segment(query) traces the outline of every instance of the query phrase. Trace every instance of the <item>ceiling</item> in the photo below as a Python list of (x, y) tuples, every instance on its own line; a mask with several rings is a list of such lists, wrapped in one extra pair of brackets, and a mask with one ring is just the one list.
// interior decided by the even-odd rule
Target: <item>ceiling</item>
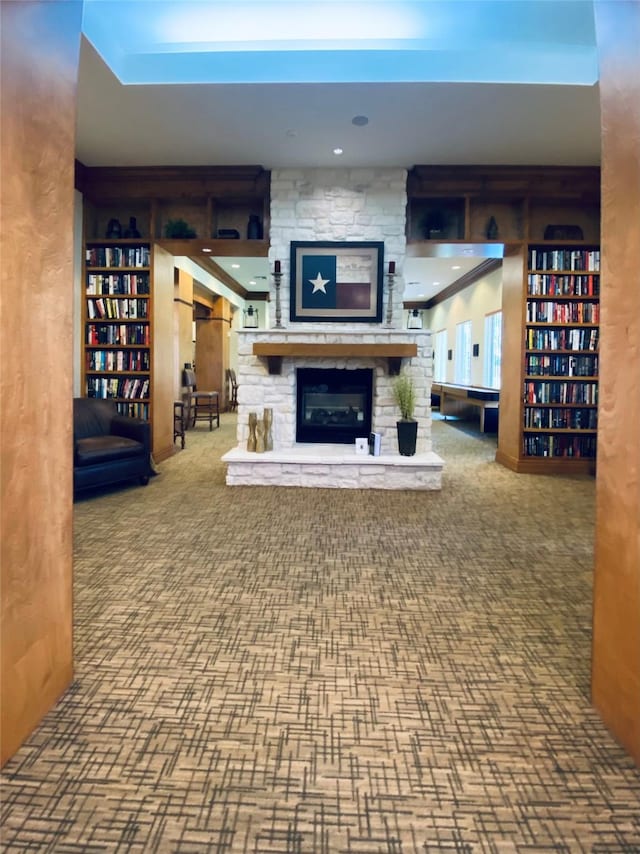
[[(600, 163), (600, 122), (592, 3), (588, 0), (449, 0), (349, 2), (216, 2), (184, 0), (179, 4), (155, 0), (86, 0), (80, 67), (77, 124), (77, 158), (87, 166), (177, 165), (261, 165), (267, 169), (306, 167), (407, 168), (417, 164), (596, 165)], [(407, 259), (403, 272), (407, 298), (430, 297), (478, 261), (470, 253), (460, 258)], [(264, 291), (267, 259), (217, 259), (248, 290)], [(315, 13), (308, 22), (322, 37), (312, 41), (301, 12)], [(384, 17), (383, 10), (406, 13), (403, 19)], [(374, 23), (388, 29), (387, 34), (374, 33)], [(243, 22), (242, 41), (238, 37), (238, 21)]]

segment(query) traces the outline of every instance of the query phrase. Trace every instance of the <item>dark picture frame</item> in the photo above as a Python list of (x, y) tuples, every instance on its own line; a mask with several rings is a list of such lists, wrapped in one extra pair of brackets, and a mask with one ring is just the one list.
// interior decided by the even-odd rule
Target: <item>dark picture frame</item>
[(290, 320), (306, 322), (351, 322), (378, 323), (382, 321), (384, 241), (329, 242), (309, 241), (291, 241), (290, 268)]

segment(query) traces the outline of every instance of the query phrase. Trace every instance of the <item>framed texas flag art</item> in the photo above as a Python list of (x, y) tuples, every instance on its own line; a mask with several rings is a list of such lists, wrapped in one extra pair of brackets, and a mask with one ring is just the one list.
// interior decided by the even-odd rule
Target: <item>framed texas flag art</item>
[(291, 242), (290, 268), (291, 272), (290, 321), (337, 322), (380, 322), (382, 318), (383, 266), (384, 242), (306, 242)]

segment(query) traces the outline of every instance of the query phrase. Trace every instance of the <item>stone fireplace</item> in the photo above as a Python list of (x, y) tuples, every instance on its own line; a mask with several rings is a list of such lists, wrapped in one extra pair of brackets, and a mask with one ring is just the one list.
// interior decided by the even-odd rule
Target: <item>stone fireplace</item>
[[(401, 270), (405, 252), (406, 171), (401, 169), (373, 170), (272, 170), (271, 186), (270, 263), (278, 259), (282, 266), (281, 310), (282, 326), (277, 326), (273, 282), (271, 289), (267, 329), (239, 329), (237, 353), (238, 403), (238, 446), (224, 455), (228, 485), (251, 485), (440, 490), (443, 462), (432, 450), (430, 397), (432, 364), (431, 335), (428, 330), (403, 330), (402, 275), (396, 277), (394, 294), (389, 290), (389, 279), (385, 275), (383, 297), (385, 320), (381, 323), (293, 322), (289, 320), (288, 262), (291, 241), (384, 241), (385, 271), (391, 258)], [(335, 388), (316, 382), (305, 404), (310, 420), (327, 428), (324, 436), (302, 432), (298, 417), (299, 379), (302, 371), (325, 372), (371, 377), (370, 403), (349, 389), (338, 403)], [(416, 385), (418, 430), (417, 453), (411, 458), (398, 454), (396, 425), (399, 415), (393, 396), (392, 382), (400, 369), (410, 374)], [(265, 408), (273, 410), (273, 450), (261, 453), (247, 451), (249, 413), (255, 412), (260, 419)], [(356, 455), (355, 438), (367, 436), (368, 427), (382, 436), (380, 456)], [(338, 429), (337, 422), (354, 420), (358, 436)]]

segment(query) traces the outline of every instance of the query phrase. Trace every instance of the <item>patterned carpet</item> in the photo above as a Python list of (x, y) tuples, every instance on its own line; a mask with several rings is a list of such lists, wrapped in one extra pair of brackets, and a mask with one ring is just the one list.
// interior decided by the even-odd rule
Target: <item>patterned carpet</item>
[(494, 464), (495, 438), (451, 422), (434, 422), (434, 448), (446, 461), (442, 493), (225, 487), (220, 455), (235, 444), (234, 415), (225, 414), (221, 429), (209, 434), (204, 424), (187, 434), (187, 448), (163, 464), (149, 486), (117, 489), (75, 503), (76, 678), (74, 684), (2, 774), (2, 850), (61, 852), (277, 852), (289, 854), (448, 852), (640, 852), (640, 772), (604, 728), (589, 703), (591, 592), (594, 479), (517, 475)]

